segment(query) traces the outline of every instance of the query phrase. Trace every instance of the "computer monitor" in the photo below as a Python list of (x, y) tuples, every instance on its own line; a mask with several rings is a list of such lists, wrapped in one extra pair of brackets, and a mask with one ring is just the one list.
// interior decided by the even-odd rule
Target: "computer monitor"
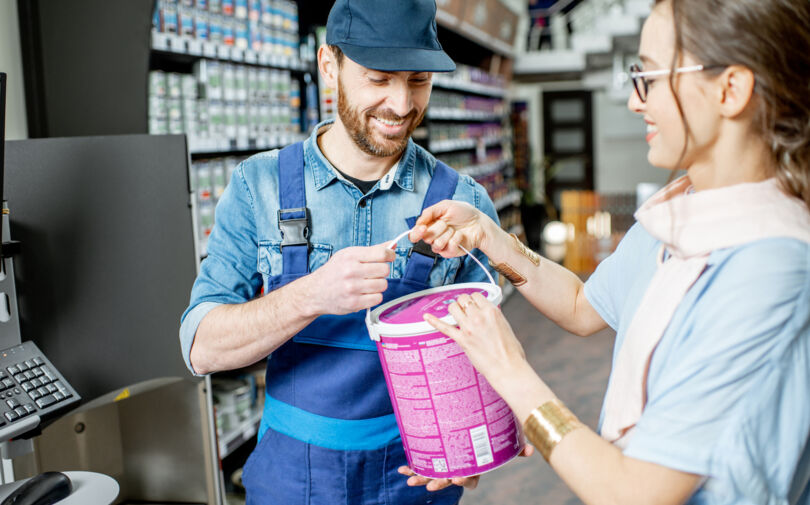
[(15, 260), (22, 340), (33, 340), (86, 401), (116, 389), (151, 378), (188, 375), (180, 354), (178, 335), (179, 319), (188, 302), (189, 291), (196, 275), (196, 257), (193, 233), (187, 149), (184, 136), (123, 135), (119, 136), (36, 139), (6, 142), (5, 196), (10, 209), (10, 237), (22, 243)]

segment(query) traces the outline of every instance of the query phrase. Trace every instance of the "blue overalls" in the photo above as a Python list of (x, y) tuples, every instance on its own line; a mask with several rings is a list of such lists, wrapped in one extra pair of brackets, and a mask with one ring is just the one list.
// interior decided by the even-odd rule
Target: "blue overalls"
[[(243, 482), (247, 490), (247, 504), (319, 505), (324, 504), (377, 505), (457, 504), (463, 489), (455, 485), (438, 492), (427, 492), (424, 487), (408, 487), (405, 477), (396, 472), (397, 467), (407, 463), (375, 344), (369, 337), (364, 320), (365, 310), (344, 316), (325, 315), (318, 318), (273, 353), (268, 360), (266, 376), (266, 401), (257, 446), (244, 467)], [(279, 152), (279, 223), (282, 233), (283, 273), (270, 279), (269, 289), (273, 290), (308, 274), (308, 217), (304, 180), (303, 146), (298, 142)], [(402, 278), (389, 280), (383, 303), (409, 293), (429, 288), (428, 278), (436, 258), (428, 248), (414, 246)], [(442, 200), (453, 198), (459, 174), (439, 161), (423, 202), (423, 209)], [(410, 228), (416, 220), (415, 216), (407, 220)]]

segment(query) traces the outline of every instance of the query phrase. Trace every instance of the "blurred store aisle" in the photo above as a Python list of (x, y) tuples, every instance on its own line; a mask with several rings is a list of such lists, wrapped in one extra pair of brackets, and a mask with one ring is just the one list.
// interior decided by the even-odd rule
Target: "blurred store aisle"
[[(615, 333), (610, 328), (588, 338), (579, 338), (564, 331), (536, 311), (519, 293), (515, 293), (504, 303), (503, 310), (523, 345), (530, 362), (560, 398), (583, 422), (592, 428), (596, 427), (610, 369), (611, 356)], [(538, 453), (530, 458), (521, 458), (483, 476), (476, 490), (466, 492), (461, 505), (573, 505), (581, 503), (548, 466)]]

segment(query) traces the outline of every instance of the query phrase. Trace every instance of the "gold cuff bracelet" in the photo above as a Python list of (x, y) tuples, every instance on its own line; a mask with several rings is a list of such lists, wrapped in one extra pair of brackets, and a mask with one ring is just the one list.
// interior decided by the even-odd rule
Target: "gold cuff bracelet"
[(524, 424), (524, 431), (529, 440), (538, 450), (548, 463), (552, 451), (561, 440), (570, 432), (584, 426), (558, 398), (547, 402), (533, 410)]

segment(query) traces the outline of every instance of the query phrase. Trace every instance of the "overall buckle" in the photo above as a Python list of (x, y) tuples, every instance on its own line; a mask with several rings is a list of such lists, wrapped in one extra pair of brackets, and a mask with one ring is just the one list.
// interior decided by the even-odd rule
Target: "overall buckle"
[[(309, 248), (309, 240), (310, 232), (309, 228), (310, 216), (309, 208), (303, 207), (304, 208), (282, 209), (278, 209), (278, 224), (282, 237), (281, 249), (287, 246), (296, 246), (305, 245)], [(296, 214), (300, 214), (301, 212), (305, 213), (303, 217), (284, 218), (283, 215)]]
[(432, 258), (434, 267), (438, 259), (438, 254), (432, 251), (431, 247), (427, 243), (422, 240), (413, 245), (409, 251), (407, 256), (409, 260), (413, 252), (415, 252), (427, 257)]

